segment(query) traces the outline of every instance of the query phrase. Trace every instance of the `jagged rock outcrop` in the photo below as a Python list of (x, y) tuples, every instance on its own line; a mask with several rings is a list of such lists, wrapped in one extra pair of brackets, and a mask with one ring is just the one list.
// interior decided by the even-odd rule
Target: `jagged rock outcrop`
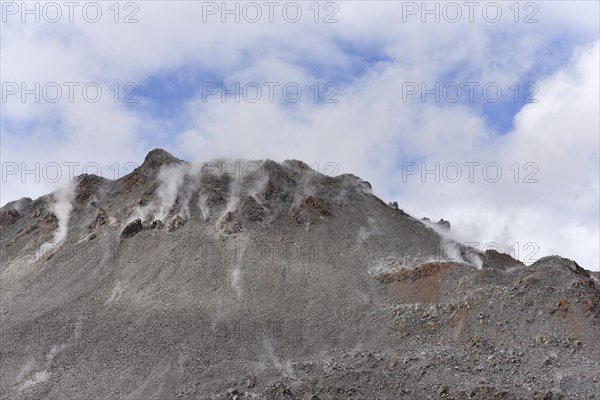
[(315, 222), (322, 218), (327, 217), (332, 215), (329, 202), (321, 198), (317, 197), (311, 195), (303, 199), (297, 204), (292, 206), (290, 210), (290, 215), (292, 219), (299, 223), (308, 222)]
[(136, 235), (143, 230), (142, 220), (138, 218), (125, 226), (120, 235), (122, 239), (127, 239), (132, 237)]
[(154, 220), (150, 226), (150, 229), (157, 230), (159, 230), (164, 229), (165, 225), (164, 224), (161, 220)]
[(482, 260), (482, 267), (484, 268), (509, 269), (520, 268), (525, 267), (525, 264), (520, 261), (515, 259), (509, 255), (505, 253), (501, 253), (493, 249), (489, 249), (481, 256)]
[(183, 164), (184, 162), (162, 149), (154, 149), (147, 154), (142, 165), (137, 168), (131, 173), (118, 180), (117, 191), (124, 194), (130, 193), (141, 187), (150, 183), (150, 185), (161, 167), (176, 164)]
[(20, 216), (19, 212), (15, 209), (11, 208), (7, 209), (0, 212), (0, 226), (5, 226), (13, 224), (19, 217)]
[(233, 212), (228, 211), (218, 220), (215, 226), (215, 229), (223, 233), (228, 235), (230, 234), (242, 232), (243, 228), (241, 224), (238, 220)]
[(253, 222), (260, 222), (264, 219), (265, 213), (264, 209), (256, 200), (253, 196), (246, 196), (241, 203), (241, 208), (242, 212), (248, 221)]
[(176, 215), (169, 221), (168, 228), (168, 232), (172, 232), (178, 229), (183, 226), (186, 222), (180, 215)]
[(90, 230), (94, 230), (108, 223), (108, 217), (105, 210), (101, 208), (98, 211), (94, 220), (89, 226)]
[(179, 164), (184, 163), (184, 161), (175, 157), (171, 154), (163, 149), (158, 148), (150, 151), (146, 156), (143, 163), (140, 168), (145, 171), (150, 170), (155, 170), (166, 165), (175, 164)]
[(425, 217), (424, 217), (420, 219), (427, 224), (428, 224), (433, 227), (437, 228), (443, 231), (450, 231), (451, 227), (451, 226), (450, 222), (443, 219), (443, 218), (436, 222), (435, 223), (431, 222), (429, 218)]
[(107, 179), (91, 174), (85, 174), (79, 176), (75, 179), (75, 183), (74, 198), (75, 204), (79, 204), (81, 205), (93, 199), (98, 193), (99, 188), (107, 182)]

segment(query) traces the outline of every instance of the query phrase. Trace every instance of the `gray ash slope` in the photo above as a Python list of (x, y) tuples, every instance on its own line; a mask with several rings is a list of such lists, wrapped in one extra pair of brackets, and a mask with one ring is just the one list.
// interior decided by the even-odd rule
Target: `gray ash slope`
[(59, 193), (9, 203), (0, 209), (1, 283), (0, 399), (374, 399), (481, 398), (514, 399), (599, 398), (600, 389), (600, 285), (596, 278), (573, 261), (549, 256), (527, 267), (507, 255), (490, 251), (483, 254), (447, 239), (435, 229), (374, 197), (369, 184), (352, 175), (325, 177), (299, 161), (256, 161), (253, 172), (233, 176), (182, 161), (161, 150), (151, 151), (140, 168), (115, 182), (87, 174), (76, 179), (71, 194)]

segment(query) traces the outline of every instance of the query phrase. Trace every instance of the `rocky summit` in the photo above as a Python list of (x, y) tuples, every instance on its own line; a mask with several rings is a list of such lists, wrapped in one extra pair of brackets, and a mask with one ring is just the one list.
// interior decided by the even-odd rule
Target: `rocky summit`
[(397, 203), (387, 204), (373, 194), (370, 184), (353, 175), (325, 176), (300, 161), (218, 161), (192, 165), (162, 150), (152, 150), (138, 169), (116, 181), (92, 175), (77, 176), (70, 186), (34, 200), (25, 197), (0, 208), (1, 284), (0, 399), (127, 399), (132, 400), (227, 399), (600, 399), (600, 285), (597, 275), (560, 256), (546, 257), (529, 266), (493, 250), (482, 252), (452, 240), (449, 221), (433, 222), (406, 214)]

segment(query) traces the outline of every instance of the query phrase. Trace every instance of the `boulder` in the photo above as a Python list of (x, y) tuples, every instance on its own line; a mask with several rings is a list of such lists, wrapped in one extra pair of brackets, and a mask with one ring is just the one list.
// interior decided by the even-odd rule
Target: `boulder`
[(117, 229), (118, 228), (120, 223), (118, 219), (112, 216), (111, 215), (108, 219), (108, 226), (113, 229)]
[(172, 232), (178, 229), (182, 226), (185, 225), (186, 221), (179, 215), (176, 215), (175, 217), (171, 219), (168, 225), (168, 232)]
[(501, 253), (493, 249), (487, 249), (483, 255), (482, 260), (482, 268), (490, 268), (501, 269), (505, 270), (514, 268), (525, 267), (525, 264), (520, 261), (515, 259), (510, 255), (505, 253)]
[(451, 227), (451, 226), (450, 222), (443, 219), (440, 219), (437, 223), (438, 226), (444, 230), (449, 231), (450, 231)]
[(108, 223), (108, 217), (105, 210), (101, 207), (97, 212), (96, 216), (93, 222), (89, 225), (89, 229), (92, 230), (99, 228), (99, 227)]
[(142, 222), (139, 218), (134, 221), (128, 224), (123, 230), (120, 235), (122, 239), (125, 239), (130, 238), (134, 236), (143, 230)]
[(153, 221), (150, 227), (150, 229), (156, 230), (160, 230), (164, 228), (165, 227), (164, 223), (160, 220), (157, 220)]

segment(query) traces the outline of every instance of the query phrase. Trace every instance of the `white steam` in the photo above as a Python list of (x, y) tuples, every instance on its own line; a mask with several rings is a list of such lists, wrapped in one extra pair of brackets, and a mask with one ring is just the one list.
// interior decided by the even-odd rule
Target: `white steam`
[[(181, 214), (187, 219), (191, 217), (190, 208), (190, 203), (195, 193), (199, 191), (201, 183), (202, 173), (203, 172), (202, 165), (196, 164), (189, 165), (185, 165), (186, 169), (183, 179), (183, 192), (180, 197)], [(206, 197), (201, 192), (197, 204), (198, 208), (202, 211), (203, 219), (208, 219), (209, 213)]]
[(231, 285), (236, 294), (237, 298), (240, 299), (242, 295), (241, 278), (241, 271), (239, 267), (239, 265), (238, 265), (232, 270), (231, 275)]
[(308, 171), (303, 171), (301, 178), (294, 194), (293, 204), (297, 204), (309, 196), (313, 196), (315, 193), (315, 186), (314, 184), (316, 171), (310, 170)]
[(515, 265), (517, 266), (510, 267), (505, 270), (506, 273), (511, 273), (525, 269), (527, 267), (520, 265)]
[(229, 196), (227, 202), (226, 211), (225, 209), (224, 216), (228, 212), (235, 212), (237, 209), (239, 204), (241, 191), (241, 186), (239, 182), (232, 181), (229, 186)]
[(73, 208), (72, 202), (74, 191), (74, 186), (72, 183), (62, 187), (53, 193), (53, 202), (50, 209), (57, 219), (57, 228), (54, 232), (52, 240), (41, 245), (36, 259), (39, 259), (56, 251), (65, 240), (68, 232), (68, 225), (70, 214)]
[[(28, 388), (37, 384), (42, 383), (48, 380), (50, 376), (49, 368), (50, 370), (54, 358), (58, 353), (66, 348), (66, 345), (55, 346), (56, 345), (51, 348), (49, 352), (46, 356), (46, 362), (42, 371), (35, 372), (31, 378), (24, 382), (20, 389), (21, 390)], [(28, 363), (25, 368), (28, 369), (34, 364)]]
[(54, 234), (53, 241), (55, 244), (59, 244), (63, 242), (67, 236), (69, 217), (73, 207), (71, 202), (73, 197), (74, 186), (70, 184), (69, 185), (58, 190), (55, 194), (55, 202), (53, 203), (52, 210), (58, 220), (58, 227)]
[(167, 166), (160, 169), (157, 179), (161, 182), (157, 192), (157, 198), (158, 202), (157, 211), (155, 215), (155, 219), (164, 220), (175, 203), (178, 197), (179, 189), (183, 182), (186, 174), (190, 170), (186, 163), (183, 165)]
[(197, 205), (201, 212), (204, 220), (208, 220), (210, 217), (210, 211), (208, 205), (208, 197), (205, 193), (200, 193), (198, 199)]
[[(260, 203), (260, 197), (256, 195), (264, 189), (269, 179), (268, 174), (254, 175), (238, 171), (235, 175), (230, 175), (232, 179), (229, 184), (227, 204), (224, 212), (221, 218), (229, 212), (235, 213), (243, 196), (250, 196), (254, 197), (256, 201)], [(232, 165), (239, 166), (250, 162), (242, 160), (235, 160)], [(237, 168), (242, 171), (238, 166), (234, 168)], [(233, 169), (233, 167), (227, 167)]]
[[(180, 164), (176, 165), (169, 165), (161, 167), (156, 179), (160, 182), (155, 194), (157, 198), (146, 206), (136, 209), (135, 211), (125, 223), (125, 225), (139, 218), (143, 221), (150, 219), (156, 219), (164, 221), (175, 204), (178, 199), (179, 193), (184, 181), (192, 169), (189, 164)], [(182, 205), (182, 211), (187, 218), (189, 215), (189, 208), (188, 204), (194, 188), (188, 188), (179, 202), (183, 200), (186, 202)]]
[(124, 292), (124, 287), (121, 281), (117, 280), (115, 286), (112, 291), (110, 296), (106, 302), (106, 304), (110, 304), (114, 301), (118, 301), (121, 297)]
[(420, 222), (436, 231), (440, 237), (440, 244), (441, 249), (440, 254), (441, 261), (461, 262), (472, 265), (479, 269), (483, 268), (483, 261), (475, 248), (468, 247), (466, 253), (463, 251), (461, 243), (455, 239), (452, 232), (443, 228), (437, 224), (427, 220), (419, 220)]
[(367, 227), (363, 227), (361, 226), (358, 231), (358, 235), (357, 239), (359, 243), (363, 242), (373, 235), (379, 234), (380, 232), (376, 224), (376, 222), (374, 218), (370, 217), (367, 219), (368, 225)]
[(204, 220), (208, 220), (211, 214), (208, 203), (208, 196), (202, 187), (202, 179), (205, 174), (217, 177), (228, 175), (232, 178), (229, 183), (227, 204), (224, 213), (236, 211), (243, 192), (256, 194), (264, 185), (269, 177), (262, 176), (251, 177), (249, 172), (245, 172), (247, 168), (242, 168), (243, 162), (238, 160), (231, 162), (220, 161), (198, 164), (188, 164), (190, 163), (163, 166), (157, 175), (159, 185), (155, 193), (155, 199), (146, 206), (137, 209), (126, 222), (127, 223), (139, 218), (143, 221), (150, 219), (158, 219), (163, 221), (168, 217), (176, 203), (179, 208), (179, 213), (186, 219), (191, 217), (190, 208), (194, 195), (198, 194), (198, 198), (195, 204), (201, 212)]
[(274, 352), (273, 346), (271, 341), (268, 337), (264, 336), (263, 339), (263, 347), (266, 353), (266, 357), (273, 367), (274, 367), (285, 377), (296, 379), (291, 362), (289, 360), (287, 361), (281, 362)]
[(473, 256), (471, 262), (473, 264), (479, 269), (482, 269), (483, 267), (483, 261), (481, 258), (478, 254), (473, 253)]
[(248, 189), (247, 187), (247, 192), (249, 196), (253, 196), (260, 203), (260, 196), (256, 196), (264, 190), (270, 178), (268, 173), (262, 173), (252, 180), (252, 183)]

